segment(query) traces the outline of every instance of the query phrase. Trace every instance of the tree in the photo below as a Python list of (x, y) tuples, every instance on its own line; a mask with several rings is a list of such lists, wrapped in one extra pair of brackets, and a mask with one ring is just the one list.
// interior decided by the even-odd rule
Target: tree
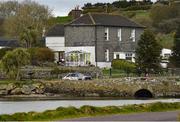
[[(47, 27), (48, 19), (52, 16), (51, 11), (47, 6), (41, 5), (37, 3), (30, 0), (26, 0), (21, 3), (19, 3), (19, 7), (17, 12), (14, 13), (14, 14), (7, 18), (4, 24), (4, 27), (6, 30), (7, 35), (11, 37), (12, 38), (18, 38), (20, 39), (23, 33), (30, 33), (27, 31), (31, 31), (32, 28), (34, 30), (36, 31), (36, 40), (41, 40), (43, 33), (43, 29)], [(26, 42), (28, 40), (26, 39), (22, 39)], [(29, 29), (30, 27), (31, 29)]]
[(150, 11), (150, 16), (153, 22), (153, 26), (156, 27), (157, 27), (160, 22), (161, 24), (161, 22), (166, 20), (166, 21), (171, 19), (175, 19), (175, 18), (179, 19), (180, 15), (180, 11), (179, 6), (180, 8), (179, 4), (174, 4), (170, 6), (161, 4), (156, 4), (158, 5), (153, 5), (153, 6)]
[(25, 27), (24, 31), (20, 34), (20, 38), (21, 44), (22, 42), (24, 46), (25, 45), (26, 48), (30, 48), (36, 44), (37, 38), (37, 33), (36, 35), (37, 31), (31, 27), (29, 27), (26, 29)]
[(6, 19), (7, 18), (11, 16), (13, 16), (17, 13), (20, 3), (19, 5), (18, 1), (8, 1), (6, 2), (0, 2), (0, 18)]
[(174, 44), (172, 58), (171, 56), (170, 60), (174, 65), (175, 66), (179, 68), (180, 68), (180, 22), (174, 38)]
[(5, 72), (9, 78), (14, 78), (12, 79), (20, 80), (20, 69), (21, 67), (26, 65), (29, 64), (30, 59), (30, 55), (29, 54), (25, 49), (19, 48), (20, 49), (16, 49), (12, 51), (7, 52), (5, 56), (3, 57), (2, 62), (2, 67)]
[(26, 51), (28, 51), (30, 55), (30, 60), (32, 65), (41, 65), (42, 63), (49, 62), (54, 62), (54, 55), (53, 51), (48, 48), (30, 48)]
[(136, 61), (139, 68), (141, 68), (141, 70), (150, 72), (151, 68), (152, 69), (155, 71), (157, 71), (159, 69), (160, 61), (161, 61), (160, 57), (161, 49), (162, 49), (160, 45), (155, 38), (155, 35), (149, 30), (145, 30), (143, 34), (142, 34), (140, 39), (138, 43), (138, 45), (136, 49)]

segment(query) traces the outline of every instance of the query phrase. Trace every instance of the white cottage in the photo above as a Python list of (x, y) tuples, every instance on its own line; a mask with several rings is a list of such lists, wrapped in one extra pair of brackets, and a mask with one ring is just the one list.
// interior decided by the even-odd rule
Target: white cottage
[(59, 25), (56, 25), (50, 29), (46, 35), (46, 38), (45, 42), (46, 40), (45, 44), (46, 42), (46, 47), (50, 48), (53, 52), (54, 50), (55, 58), (55, 62), (63, 62), (65, 59), (65, 44), (64, 29), (64, 25), (57, 24)]

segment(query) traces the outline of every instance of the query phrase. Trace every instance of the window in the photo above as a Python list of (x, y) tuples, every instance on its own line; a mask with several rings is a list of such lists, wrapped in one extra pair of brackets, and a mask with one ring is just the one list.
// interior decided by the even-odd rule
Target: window
[(132, 60), (133, 56), (132, 58), (133, 54), (131, 53), (126, 53), (125, 57), (126, 59), (127, 60), (132, 61)]
[(104, 36), (106, 41), (110, 40), (109, 39), (109, 28), (105, 28), (105, 34), (104, 32), (105, 35)]
[(105, 61), (107, 61), (108, 63), (109, 59), (109, 50), (107, 48), (105, 51)]
[(118, 36), (117, 34), (118, 38), (118, 41), (122, 41), (122, 29), (118, 29)]
[(134, 43), (135, 41), (135, 29), (133, 29), (132, 31), (131, 29), (131, 34), (130, 38)]

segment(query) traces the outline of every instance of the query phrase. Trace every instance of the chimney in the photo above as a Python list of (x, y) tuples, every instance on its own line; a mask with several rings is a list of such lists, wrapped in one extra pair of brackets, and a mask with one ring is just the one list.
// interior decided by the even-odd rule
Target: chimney
[(68, 16), (70, 16), (74, 19), (78, 19), (77, 18), (81, 17), (82, 12), (83, 11), (79, 9), (79, 5), (77, 5), (74, 9), (69, 12)]

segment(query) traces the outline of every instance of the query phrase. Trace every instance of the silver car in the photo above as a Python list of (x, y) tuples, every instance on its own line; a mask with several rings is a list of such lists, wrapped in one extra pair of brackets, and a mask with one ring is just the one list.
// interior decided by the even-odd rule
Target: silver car
[(66, 80), (92, 80), (92, 77), (90, 76), (85, 75), (81, 73), (70, 73), (68, 74), (64, 77), (61, 79)]

